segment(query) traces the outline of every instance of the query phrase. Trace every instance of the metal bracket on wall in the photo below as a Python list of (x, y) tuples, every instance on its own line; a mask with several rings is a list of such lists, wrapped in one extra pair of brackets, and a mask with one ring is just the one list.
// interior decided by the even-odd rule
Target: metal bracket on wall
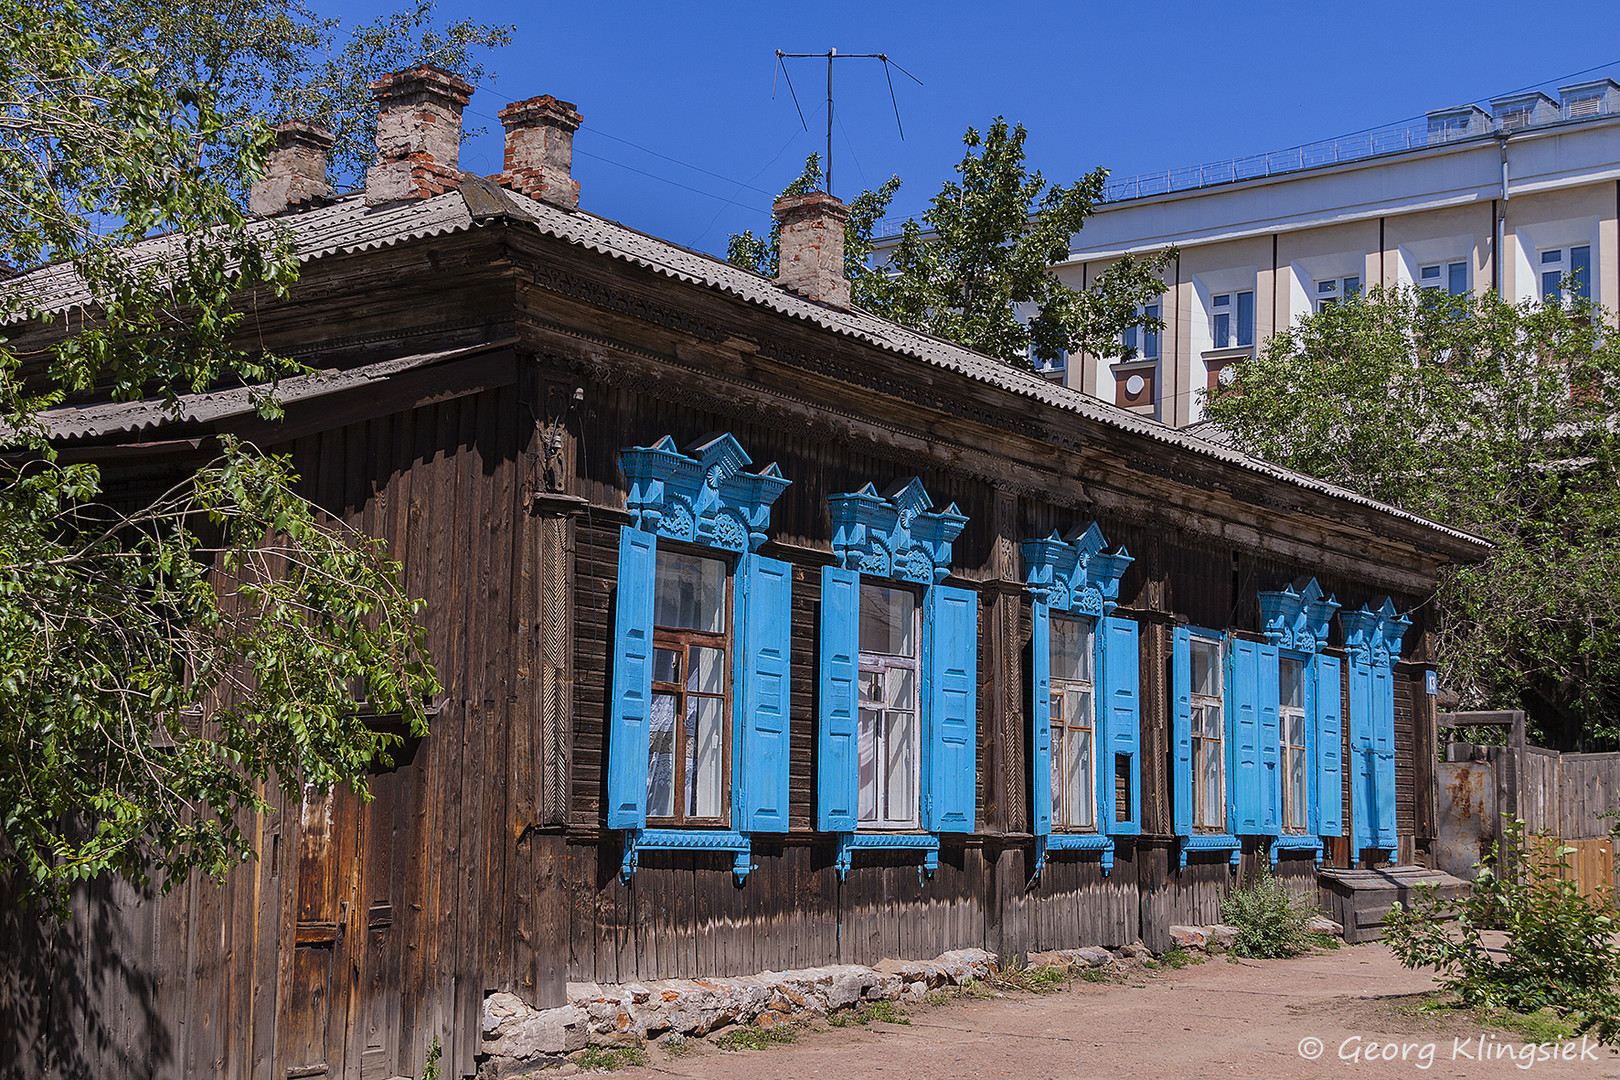
[(1181, 838), (1179, 868), (1185, 870), (1188, 864), (1188, 857), (1191, 851), (1228, 851), (1230, 868), (1234, 873), (1239, 869), (1241, 860), (1241, 842), (1236, 836), (1229, 834), (1195, 834)]
[(938, 866), (939, 840), (936, 834), (883, 834), (839, 833), (838, 838), (838, 850), (834, 865), (840, 881), (843, 881), (851, 868), (853, 852), (858, 849), (881, 850), (917, 850), (923, 854), (919, 867), (919, 881), (925, 875), (931, 879)]
[(1050, 833), (1036, 836), (1036, 858), (1034, 876), (1038, 877), (1046, 862), (1050, 851), (1064, 850), (1077, 851), (1097, 851), (1101, 853), (1100, 863), (1103, 875), (1108, 876), (1114, 865), (1116, 848), (1113, 837), (1097, 834)]
[(758, 866), (751, 861), (751, 840), (747, 834), (728, 830), (707, 831), (703, 830), (634, 829), (625, 831), (624, 854), (621, 864), (620, 881), (628, 885), (639, 864), (639, 853), (643, 850), (729, 851), (733, 853), (733, 872), (739, 885), (745, 881), (749, 873)]
[(1320, 868), (1326, 842), (1315, 836), (1297, 835), (1273, 837), (1269, 843), (1269, 861), (1273, 871), (1277, 868), (1281, 852), (1287, 850), (1311, 850), (1316, 867)]

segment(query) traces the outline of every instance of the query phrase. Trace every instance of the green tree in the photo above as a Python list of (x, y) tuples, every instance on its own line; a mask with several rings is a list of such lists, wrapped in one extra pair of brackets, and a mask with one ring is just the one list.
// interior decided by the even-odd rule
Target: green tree
[(1449, 569), (1441, 583), (1436, 644), (1443, 683), (1459, 691), (1464, 707), (1529, 709), (1548, 744), (1568, 747), (1612, 742), (1620, 731), (1620, 522), (1620, 490), (1615, 473), (1620, 441), (1620, 344), (1600, 313), (1583, 302), (1508, 304), (1491, 294), (1455, 298), (1408, 288), (1376, 289), (1350, 303), (1330, 307), (1273, 336), (1261, 354), (1232, 370), (1235, 376), (1209, 399), (1207, 413), (1242, 449), (1482, 536), (1498, 546), (1483, 564)]
[[(0, 873), (21, 902), (61, 914), (73, 884), (109, 871), (137, 881), (159, 874), (167, 888), (198, 868), (218, 876), (253, 852), (241, 825), (263, 802), (264, 785), (363, 783), (363, 768), (399, 740), (369, 729), (358, 717), (355, 687), (371, 710), (401, 715), (408, 731), (425, 732), (424, 698), (438, 689), (409, 600), (381, 546), (331, 521), (297, 495), (285, 462), (225, 440), (217, 460), (146, 506), (100, 503), (100, 475), (93, 465), (58, 461), (42, 412), (74, 393), (94, 390), (122, 400), (177, 395), (231, 380), (264, 385), (299, 369), (236, 344), (248, 326), (236, 298), (245, 290), (284, 296), (298, 265), (278, 228), (248, 221), (232, 194), (261, 169), (271, 140), (266, 124), (224, 108), (209, 84), (176, 84), (150, 53), (71, 0), (0, 0), (0, 201), (0, 257), (14, 266), (52, 264), (0, 287), (0, 464)], [(275, 415), (275, 398), (266, 392), (259, 411)]]
[[(963, 137), (968, 150), (956, 168), (960, 181), (946, 182), (920, 221), (908, 220), (882, 268), (867, 266), (872, 248), (871, 230), (900, 185), (896, 177), (877, 192), (864, 192), (853, 202), (846, 255), (855, 303), (875, 313), (1020, 366), (1031, 366), (1031, 356), (1054, 356), (1059, 350), (1100, 355), (1120, 354), (1122, 333), (1131, 326), (1160, 331), (1163, 322), (1142, 312), (1163, 293), (1162, 273), (1177, 255), (1174, 249), (1141, 258), (1127, 255), (1099, 275), (1083, 293), (1065, 287), (1049, 268), (1069, 255), (1071, 238), (1094, 211), (1108, 173), (1100, 167), (1070, 185), (1053, 185), (1025, 168), (1025, 129), (997, 117), (983, 135), (971, 127)], [(746, 233), (733, 237), (728, 257), (733, 262), (774, 276), (778, 232), (774, 228), (766, 241)], [(801, 194), (817, 187), (816, 158), (812, 156), (803, 175), (782, 194)]]

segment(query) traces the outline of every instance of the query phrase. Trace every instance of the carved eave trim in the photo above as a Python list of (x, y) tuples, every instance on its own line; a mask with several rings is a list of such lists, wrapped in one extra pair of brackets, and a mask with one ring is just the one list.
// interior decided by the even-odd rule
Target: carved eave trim
[(772, 505), (789, 484), (774, 463), (756, 474), (742, 471), (752, 461), (729, 433), (702, 439), (682, 452), (667, 435), (652, 446), (621, 449), (620, 466), (629, 486), (626, 504), (632, 527), (672, 539), (689, 541), (740, 553), (755, 551), (766, 539)]
[(940, 512), (931, 512), (932, 500), (917, 477), (879, 494), (870, 483), (857, 492), (829, 496), (827, 500), (833, 528), (833, 551), (845, 569), (927, 585), (943, 582), (949, 573), (952, 543), (969, 520), (952, 504)]
[(1358, 611), (1343, 611), (1338, 614), (1345, 634), (1345, 647), (1354, 660), (1380, 667), (1390, 667), (1400, 655), (1403, 635), (1410, 626), (1410, 618), (1397, 612), (1390, 598), (1386, 597), (1375, 609), (1364, 606)]
[(1331, 619), (1340, 606), (1333, 597), (1324, 595), (1314, 576), (1297, 592), (1291, 585), (1279, 591), (1262, 591), (1258, 593), (1261, 610), (1262, 631), (1268, 643), (1278, 647), (1312, 655), (1327, 646)]
[(1054, 609), (1095, 616), (1109, 615), (1117, 606), (1120, 580), (1125, 570), (1134, 560), (1123, 547), (1112, 553), (1105, 552), (1106, 542), (1099, 527), (1095, 522), (1065, 538), (1055, 532), (1048, 538), (1023, 541), (1021, 551), (1025, 565), (1025, 584), (1036, 598)]

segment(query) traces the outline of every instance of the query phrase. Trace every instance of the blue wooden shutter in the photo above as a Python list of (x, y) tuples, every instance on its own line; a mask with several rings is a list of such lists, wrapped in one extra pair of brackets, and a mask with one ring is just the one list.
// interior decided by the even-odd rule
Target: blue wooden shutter
[(924, 817), (926, 829), (935, 832), (972, 832), (975, 824), (976, 798), (976, 722), (977, 594), (972, 591), (938, 585), (927, 590), (924, 614), (923, 682), (925, 707)]
[(1316, 674), (1315, 683), (1315, 767), (1312, 803), (1317, 816), (1316, 833), (1321, 836), (1343, 836), (1342, 792), (1343, 788), (1341, 678), (1341, 664), (1337, 658), (1319, 654), (1312, 659)]
[(652, 667), (651, 663), (656, 567), (656, 536), (627, 527), (621, 527), (611, 686), (611, 725), (608, 748), (608, 826), (614, 828), (641, 828), (645, 826)]
[(1259, 832), (1262, 815), (1261, 803), (1260, 724), (1258, 702), (1259, 645), (1253, 642), (1232, 638), (1228, 652), (1229, 735), (1231, 771), (1228, 779), (1233, 833), (1254, 834)]
[(1371, 666), (1364, 661), (1351, 659), (1348, 666), (1352, 836), (1352, 859), (1359, 859), (1361, 851), (1373, 843), (1372, 814), (1372, 763)]
[(1279, 835), (1281, 831), (1282, 773), (1280, 766), (1280, 656), (1277, 646), (1264, 644), (1257, 647), (1257, 684), (1259, 727), (1260, 833), (1268, 835)]
[(1052, 830), (1050, 699), (1050, 624), (1049, 605), (1037, 599), (1032, 606), (1032, 726), (1031, 741), (1032, 775), (1031, 788), (1033, 809), (1032, 828), (1036, 835), (1048, 835)]
[[(1134, 621), (1110, 616), (1101, 620), (1104, 639), (1103, 673), (1106, 709), (1104, 752), (1099, 763), (1099, 790), (1103, 812), (1101, 818), (1110, 833), (1134, 835), (1140, 833), (1140, 662), (1138, 626)], [(1117, 759), (1122, 756), (1128, 759), (1127, 773), (1130, 790), (1128, 820), (1119, 819), (1116, 794)]]
[(1173, 634), (1172, 663), (1172, 715), (1171, 722), (1172, 778), (1171, 799), (1175, 834), (1185, 836), (1191, 834), (1194, 817), (1192, 771), (1190, 633), (1186, 627), (1175, 627)]
[(1374, 844), (1394, 850), (1397, 842), (1396, 832), (1394, 745), (1394, 677), (1390, 669), (1380, 666), (1372, 669), (1371, 698), (1373, 707), (1372, 758), (1373, 788), (1375, 806), (1373, 816)]
[(788, 832), (790, 734), (791, 592), (792, 569), (787, 563), (751, 554), (743, 557), (738, 574), (744, 597), (740, 651), (743, 670), (740, 765), (742, 808), (740, 827), (743, 831)]
[(835, 566), (822, 569), (817, 752), (817, 829), (828, 832), (852, 832), (856, 828), (859, 800), (857, 721), (860, 574)]

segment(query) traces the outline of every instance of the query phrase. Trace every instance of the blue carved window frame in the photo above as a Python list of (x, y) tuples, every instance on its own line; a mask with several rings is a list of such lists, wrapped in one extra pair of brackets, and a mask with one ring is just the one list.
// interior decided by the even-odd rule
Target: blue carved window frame
[[(1123, 546), (1111, 554), (1096, 522), (1065, 536), (1055, 531), (1048, 538), (1025, 540), (1021, 545), (1026, 587), (1031, 597), (1031, 821), (1036, 840), (1035, 874), (1040, 874), (1051, 851), (1098, 851), (1105, 876), (1112, 868), (1118, 836), (1140, 833), (1140, 679), (1137, 623), (1116, 617), (1120, 580), (1133, 558)], [(1089, 618), (1094, 628), (1093, 743), (1095, 829), (1066, 829), (1051, 819), (1050, 618), (1054, 615)], [(1117, 815), (1114, 779), (1120, 755), (1127, 756), (1131, 806), (1128, 820)]]
[(1394, 739), (1394, 663), (1399, 659), (1406, 630), (1410, 627), (1410, 618), (1398, 612), (1390, 598), (1386, 597), (1378, 605), (1338, 613), (1345, 639), (1349, 713), (1345, 720), (1350, 747), (1346, 765), (1351, 787), (1352, 827), (1352, 862), (1368, 850), (1386, 851), (1393, 858), (1398, 845), (1395, 799)]
[[(1172, 811), (1174, 831), (1180, 837), (1179, 866), (1185, 870), (1190, 853), (1197, 851), (1225, 853), (1232, 871), (1240, 864), (1241, 844), (1235, 823), (1234, 716), (1234, 690), (1231, 669), (1232, 646), (1235, 640), (1232, 634), (1197, 626), (1177, 626), (1172, 632)], [(1221, 676), (1222, 791), (1225, 829), (1194, 825), (1196, 814), (1193, 807), (1193, 765), (1191, 723), (1191, 647), (1194, 639), (1216, 646)]]
[[(773, 464), (757, 472), (743, 471), (752, 462), (734, 436), (723, 434), (703, 438), (682, 450), (667, 436), (650, 446), (621, 449), (620, 466), (628, 485), (626, 504), (631, 523), (621, 529), (619, 578), (616, 593), (608, 750), (608, 825), (625, 831), (621, 879), (628, 882), (644, 850), (704, 850), (730, 852), (739, 883), (751, 872), (752, 832), (787, 832), (791, 591), (791, 567), (757, 554), (767, 535), (772, 505), (790, 483)], [(724, 828), (648, 828), (646, 817), (647, 753), (651, 678), (652, 592), (659, 539), (724, 558), (728, 568), (732, 658), (729, 818)]]
[[(968, 520), (953, 504), (938, 512), (920, 479), (913, 477), (879, 493), (871, 483), (857, 491), (828, 496), (834, 564), (823, 568), (817, 706), (817, 829), (837, 837), (835, 868), (841, 879), (848, 874), (857, 850), (911, 851), (919, 856), (921, 871), (930, 874), (937, 868), (941, 833), (973, 831), (976, 806), (976, 730), (977, 594), (948, 584), (952, 544)], [(859, 601), (862, 580), (917, 587), (922, 611), (922, 635), (919, 645), (920, 760), (918, 770), (919, 830), (895, 831), (862, 830), (859, 821), (858, 729)]]
[[(1303, 831), (1290, 833), (1281, 819), (1282, 785), (1287, 783), (1285, 761), (1279, 771), (1277, 831), (1269, 843), (1269, 859), (1275, 867), (1283, 850), (1309, 850), (1319, 866), (1329, 837), (1341, 836), (1342, 766), (1339, 762), (1342, 731), (1339, 703), (1340, 666), (1337, 659), (1326, 654), (1332, 617), (1340, 608), (1334, 597), (1326, 595), (1313, 577), (1298, 588), (1259, 592), (1263, 636), (1277, 652), (1278, 662), (1285, 658), (1299, 661), (1303, 666), (1307, 724), (1307, 823)], [(1331, 791), (1332, 803), (1323, 801)]]

